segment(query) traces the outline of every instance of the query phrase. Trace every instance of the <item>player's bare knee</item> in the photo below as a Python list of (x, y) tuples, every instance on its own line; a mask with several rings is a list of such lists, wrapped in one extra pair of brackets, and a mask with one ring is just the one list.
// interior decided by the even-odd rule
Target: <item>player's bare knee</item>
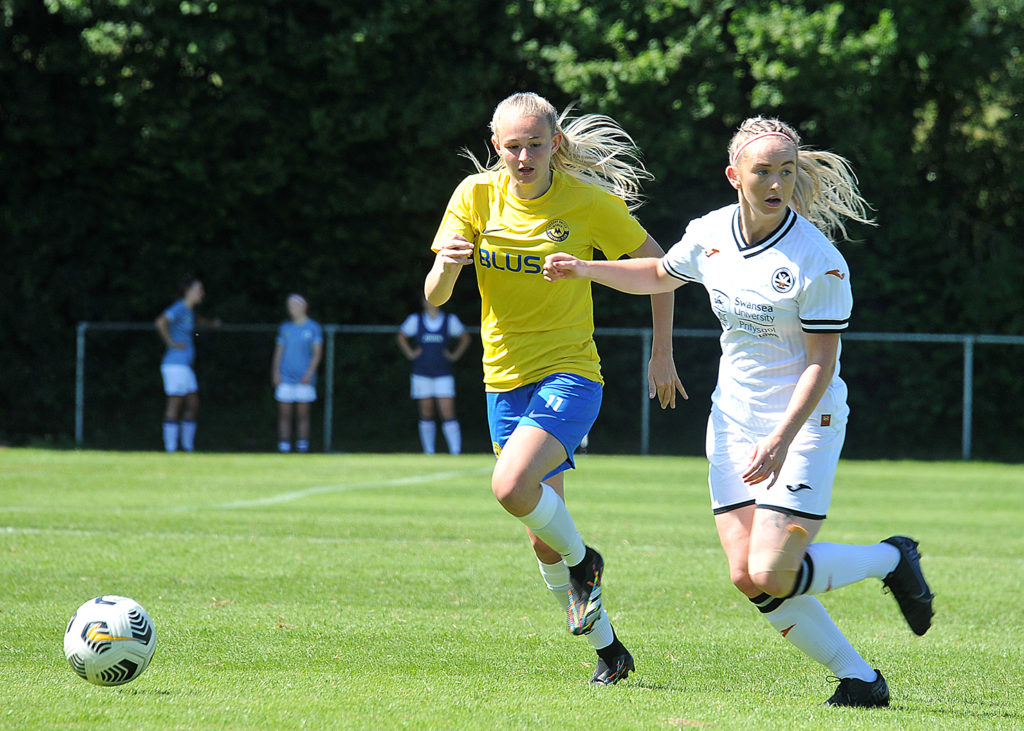
[(535, 508), (539, 497), (539, 482), (532, 478), (524, 471), (513, 466), (503, 466), (500, 459), (492, 476), (492, 492), (506, 511), (518, 517), (528, 514)]
[(792, 522), (778, 538), (776, 545), (762, 545), (754, 549), (746, 562), (746, 567), (755, 585), (763, 592), (774, 597), (789, 596), (797, 582), (797, 574), (807, 552), (807, 544), (809, 537), (806, 529)]
[(752, 596), (761, 593), (754, 583), (749, 574), (745, 568), (734, 568), (730, 570), (730, 579), (735, 587), (746, 596)]
[(763, 592), (776, 597), (784, 597), (789, 595), (795, 586), (796, 578), (805, 554), (809, 537), (807, 530), (794, 523), (788, 526), (776, 545), (766, 545), (752, 550), (748, 559), (747, 570), (754, 584)]
[(796, 581), (797, 571), (777, 571), (760, 571), (750, 575), (751, 583), (760, 591), (774, 597), (786, 597), (791, 593)]
[(492, 475), (492, 491), (497, 500), (508, 509), (510, 502), (515, 502), (515, 498), (520, 491), (520, 482), (519, 477), (514, 470), (504, 468), (499, 461)]

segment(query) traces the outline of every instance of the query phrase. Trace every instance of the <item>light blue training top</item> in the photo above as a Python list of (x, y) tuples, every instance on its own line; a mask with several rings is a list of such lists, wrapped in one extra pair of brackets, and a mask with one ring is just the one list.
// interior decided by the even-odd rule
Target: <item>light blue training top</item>
[[(300, 324), (289, 321), (282, 323), (279, 329), (276, 342), (283, 347), (280, 369), (282, 383), (289, 384), (299, 384), (306, 373), (312, 361), (314, 345), (323, 343), (323, 336), (322, 327), (315, 321), (308, 319)], [(315, 385), (316, 377), (315, 371), (310, 381), (311, 385)]]
[(169, 320), (169, 333), (173, 343), (184, 343), (188, 346), (184, 349), (168, 348), (162, 360), (162, 365), (193, 365), (195, 352), (194, 342), (195, 317), (192, 309), (187, 306), (183, 300), (178, 300), (163, 313)]

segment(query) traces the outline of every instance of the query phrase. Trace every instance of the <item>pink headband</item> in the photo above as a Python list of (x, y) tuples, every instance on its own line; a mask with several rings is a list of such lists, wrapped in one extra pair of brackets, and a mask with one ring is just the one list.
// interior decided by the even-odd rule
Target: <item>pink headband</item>
[(735, 165), (741, 153), (747, 146), (756, 141), (767, 137), (774, 136), (782, 137), (795, 145), (792, 139), (785, 133), (776, 131), (770, 131), (766, 132), (760, 133), (750, 138), (740, 145), (731, 157), (730, 162), (731, 165)]

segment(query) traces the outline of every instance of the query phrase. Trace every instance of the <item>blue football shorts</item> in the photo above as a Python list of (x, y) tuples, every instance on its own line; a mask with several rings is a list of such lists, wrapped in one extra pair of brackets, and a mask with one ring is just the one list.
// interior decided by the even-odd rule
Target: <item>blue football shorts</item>
[(528, 384), (506, 392), (486, 392), (487, 412), (493, 450), (496, 458), (515, 428), (521, 424), (537, 427), (554, 436), (565, 448), (567, 459), (544, 478), (575, 467), (573, 456), (585, 436), (589, 433), (599, 413), (603, 395), (603, 386), (599, 383), (575, 374), (556, 373), (533, 384)]

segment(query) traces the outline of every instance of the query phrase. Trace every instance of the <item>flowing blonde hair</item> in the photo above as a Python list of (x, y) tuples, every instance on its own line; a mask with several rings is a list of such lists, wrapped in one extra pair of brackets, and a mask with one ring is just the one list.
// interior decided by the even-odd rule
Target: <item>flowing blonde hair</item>
[[(560, 115), (549, 101), (534, 93), (525, 92), (511, 95), (498, 104), (494, 111), (490, 125), (491, 132), (497, 137), (500, 120), (508, 114), (541, 117), (547, 121), (553, 133), (562, 135), (562, 142), (551, 158), (552, 168), (598, 187), (623, 199), (631, 212), (642, 204), (642, 180), (653, 180), (653, 175), (645, 168), (634, 140), (609, 116), (598, 114), (587, 114), (570, 119), (571, 106), (565, 109)], [(473, 163), (478, 172), (500, 171), (504, 166), (500, 159), (483, 165), (469, 150), (465, 149), (461, 153)]]
[(747, 143), (762, 135), (783, 136), (792, 142), (797, 151), (797, 177), (791, 207), (810, 221), (831, 239), (835, 241), (837, 233), (843, 239), (848, 238), (844, 218), (867, 225), (877, 225), (867, 216), (871, 207), (860, 194), (857, 178), (848, 160), (835, 153), (801, 146), (800, 136), (793, 127), (777, 119), (758, 116), (746, 119), (733, 136), (728, 147), (729, 160), (733, 165)]

